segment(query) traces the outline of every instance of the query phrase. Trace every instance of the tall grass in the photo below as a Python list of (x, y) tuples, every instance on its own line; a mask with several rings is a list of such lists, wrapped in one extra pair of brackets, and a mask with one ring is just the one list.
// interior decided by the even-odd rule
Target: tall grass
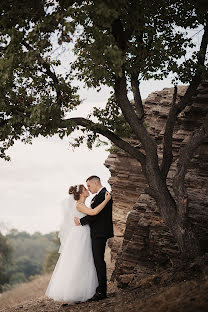
[(12, 288), (12, 289), (5, 292), (0, 295), (0, 309), (4, 309), (24, 302), (27, 301), (44, 296), (46, 289), (50, 279), (51, 274), (46, 274), (40, 276), (29, 282), (18, 284)]

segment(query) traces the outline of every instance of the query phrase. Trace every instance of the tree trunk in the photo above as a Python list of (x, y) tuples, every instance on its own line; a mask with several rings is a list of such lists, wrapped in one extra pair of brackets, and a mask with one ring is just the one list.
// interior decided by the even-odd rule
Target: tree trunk
[(177, 225), (176, 232), (176, 237), (177, 243), (181, 252), (181, 255), (183, 259), (188, 259), (186, 260), (192, 259), (200, 255), (201, 253), (200, 247), (199, 245), (199, 241), (196, 236), (191, 227), (191, 226), (190, 222), (186, 222), (186, 224), (181, 225), (181, 221), (178, 217), (179, 221), (175, 224)]
[(192, 229), (188, 216), (183, 216), (179, 214), (180, 208), (176, 204), (170, 193), (166, 191), (162, 194), (162, 189), (157, 202), (158, 208), (160, 209), (161, 215), (168, 227), (176, 241), (182, 257), (183, 259), (190, 260), (201, 254), (199, 243), (199, 241), (196, 236)]
[(160, 212), (162, 218), (168, 227), (176, 241), (182, 257), (183, 259), (190, 260), (201, 254), (200, 251), (199, 241), (193, 231), (187, 215), (180, 212), (184, 211), (188, 212), (188, 209), (183, 209), (177, 205), (180, 204), (185, 205), (189, 204), (187, 200), (182, 202), (175, 201), (170, 192), (167, 186), (166, 181), (161, 175), (159, 168), (153, 168), (148, 167), (147, 170), (147, 179), (151, 190), (154, 190), (151, 194), (155, 199)]

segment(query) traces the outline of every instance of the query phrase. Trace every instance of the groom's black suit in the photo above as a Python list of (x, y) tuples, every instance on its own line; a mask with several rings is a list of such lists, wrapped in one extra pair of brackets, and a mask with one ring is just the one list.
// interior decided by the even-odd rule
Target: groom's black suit
[[(111, 199), (99, 214), (95, 216), (86, 216), (80, 219), (81, 225), (89, 224), (91, 229), (92, 248), (94, 260), (95, 265), (97, 273), (99, 285), (96, 291), (103, 294), (106, 294), (107, 288), (106, 268), (106, 264), (104, 260), (104, 257), (106, 242), (108, 238), (113, 237), (113, 233), (112, 210), (112, 205), (113, 201)], [(100, 192), (92, 199), (91, 204), (91, 208), (97, 207), (100, 203), (104, 201), (105, 198), (106, 188), (102, 188)]]

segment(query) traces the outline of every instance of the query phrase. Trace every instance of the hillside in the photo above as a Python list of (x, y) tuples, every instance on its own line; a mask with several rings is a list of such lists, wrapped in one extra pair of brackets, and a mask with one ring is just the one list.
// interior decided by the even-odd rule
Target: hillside
[(50, 274), (45, 274), (29, 282), (27, 282), (15, 285), (12, 289), (5, 292), (0, 295), (0, 309), (4, 308), (4, 311), (8, 311), (6, 310), (11, 306), (13, 306), (24, 302), (38, 298), (43, 295), (48, 283), (50, 278)]
[(43, 296), (43, 290), (47, 284), (48, 280), (48, 276), (44, 276), (32, 282), (19, 286), (14, 290), (8, 292), (3, 295), (0, 301), (1, 306), (6, 304), (4, 301), (14, 297), (17, 301), (20, 297), (23, 299), (22, 293), (25, 293), (25, 300), (9, 308), (2, 308), (0, 312), (24, 312), (28, 311), (35, 312), (50, 312), (61, 311), (74, 312), (78, 311), (105, 312), (133, 312), (137, 311), (144, 312), (195, 312), (208, 312), (208, 264), (206, 259), (202, 261), (200, 259), (185, 269), (183, 268), (174, 272), (173, 268), (168, 270), (162, 271), (147, 278), (142, 280), (135, 280), (127, 289), (118, 289), (111, 281), (109, 284), (109, 294), (108, 298), (99, 302), (89, 303), (84, 303), (62, 307), (60, 303), (49, 299)]

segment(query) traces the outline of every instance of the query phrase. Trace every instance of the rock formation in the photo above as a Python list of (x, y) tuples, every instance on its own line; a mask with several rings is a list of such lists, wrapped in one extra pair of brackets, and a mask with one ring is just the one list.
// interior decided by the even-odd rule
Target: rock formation
[[(153, 199), (144, 192), (145, 186), (145, 180), (141, 172), (140, 164), (126, 153), (121, 151), (115, 151), (110, 154), (105, 163), (111, 173), (111, 177), (109, 181), (111, 185), (114, 201), (114, 210), (113, 214), (115, 234), (115, 238), (109, 242), (112, 252), (112, 256), (116, 263), (113, 276), (117, 278), (120, 286), (126, 286), (131, 280), (132, 276), (136, 273), (137, 277), (150, 274), (155, 270), (158, 265), (172, 262), (177, 257), (178, 251), (175, 241), (161, 218), (157, 208)], [(192, 160), (187, 173), (185, 182), (189, 196), (190, 204), (190, 210), (189, 217), (197, 235), (203, 248), (207, 248), (208, 236), (208, 140), (199, 147)], [(180, 114), (179, 119), (176, 125), (173, 138), (173, 147), (174, 161), (171, 167), (168, 177), (168, 185), (171, 186), (171, 180), (176, 168), (176, 164), (175, 160), (180, 148), (195, 129), (199, 127), (208, 111), (208, 80), (200, 85), (198, 89), (198, 94), (193, 100), (193, 105), (188, 107)], [(161, 91), (154, 92), (146, 99), (144, 104), (146, 117), (146, 122), (149, 130), (156, 140), (158, 144), (158, 155), (160, 160), (162, 155), (162, 143), (164, 127), (173, 96), (173, 88), (166, 88)], [(186, 87), (182, 86), (178, 88), (178, 99), (184, 94)]]

